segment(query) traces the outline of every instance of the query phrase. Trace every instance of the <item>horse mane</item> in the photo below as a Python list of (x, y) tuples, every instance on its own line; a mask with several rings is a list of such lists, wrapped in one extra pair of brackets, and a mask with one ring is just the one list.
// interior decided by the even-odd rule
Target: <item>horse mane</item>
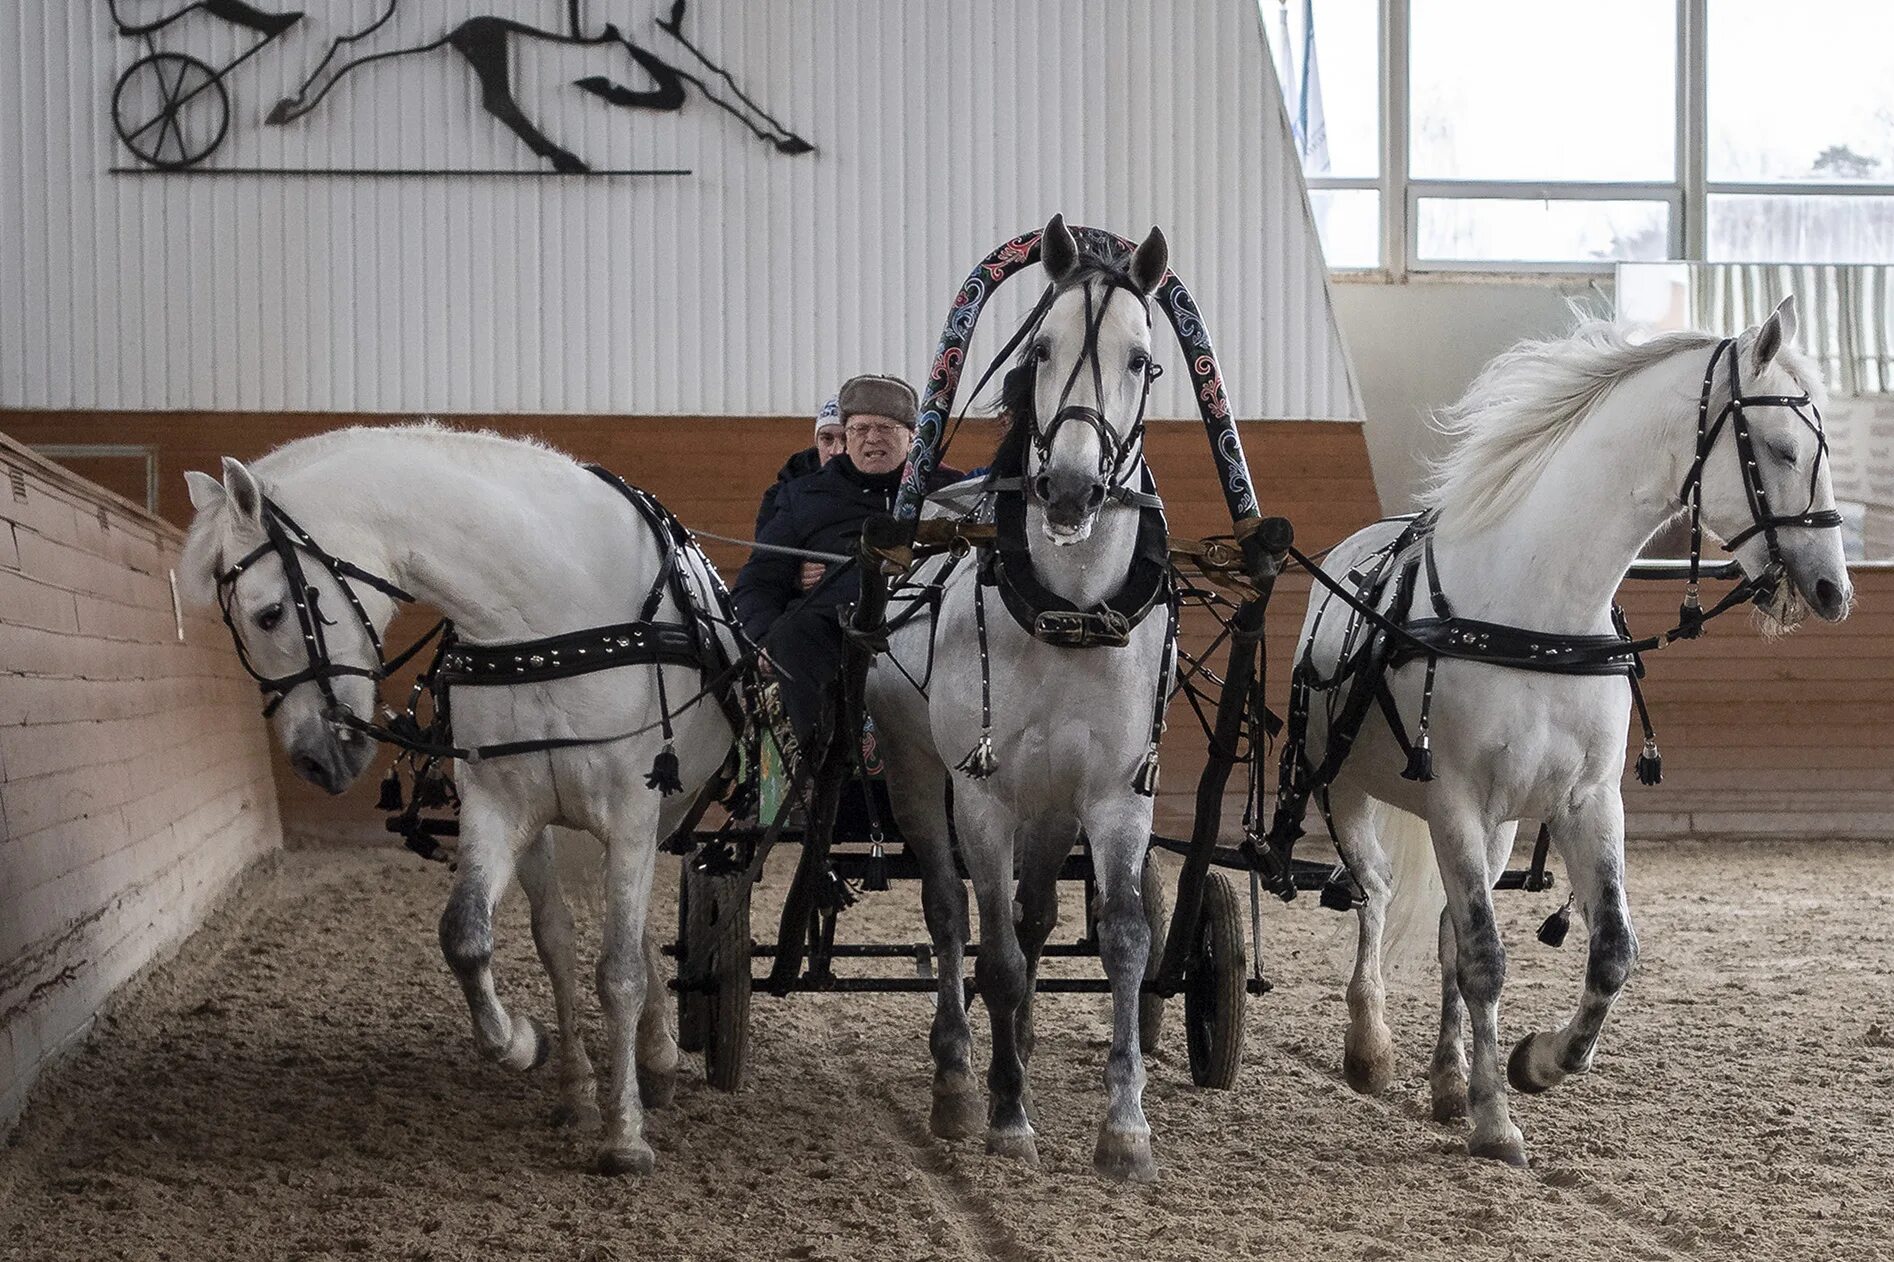
[[(391, 425), (347, 427), (298, 438), (271, 450), (247, 465), (268, 494), (289, 474), (335, 456), (359, 455), (363, 443), (421, 440), (457, 448), (456, 458), (464, 463), (486, 463), (497, 473), (527, 453), (571, 463), (573, 458), (537, 439), (500, 434), (490, 430), (455, 429), (431, 418)], [(177, 573), (187, 596), (195, 603), (208, 604), (216, 599), (216, 577), (228, 566), (224, 551), (230, 533), (225, 512), (197, 513), (188, 530)]]
[[(1433, 417), (1434, 426), (1450, 440), (1445, 454), (1432, 463), (1430, 482), (1417, 498), (1421, 507), (1439, 511), (1443, 533), (1467, 533), (1491, 526), (1528, 494), (1562, 444), (1581, 426), (1599, 402), (1623, 379), (1681, 353), (1708, 350), (1722, 340), (1716, 334), (1678, 330), (1635, 339), (1636, 327), (1599, 319), (1587, 319), (1564, 337), (1520, 342), (1490, 361), (1456, 404)], [(1819, 375), (1805, 355), (1786, 345), (1774, 362), (1806, 389), (1819, 389)], [(1745, 351), (1752, 340), (1747, 334), (1739, 349)], [(1727, 391), (1727, 383), (1719, 373), (1718, 388)]]

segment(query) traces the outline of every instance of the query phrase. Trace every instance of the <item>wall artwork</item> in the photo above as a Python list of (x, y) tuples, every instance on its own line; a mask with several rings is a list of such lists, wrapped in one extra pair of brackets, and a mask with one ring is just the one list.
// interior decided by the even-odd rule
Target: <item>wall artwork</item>
[[(112, 168), (119, 172), (370, 176), (498, 174), (682, 175), (685, 169), (601, 170), (548, 133), (527, 114), (516, 91), (515, 60), (521, 49), (534, 43), (603, 49), (609, 71), (578, 78), (569, 85), (618, 111), (679, 112), (696, 99), (734, 119), (757, 141), (786, 156), (811, 154), (814, 146), (757, 103), (734, 74), (692, 39), (685, 29), (687, 0), (674, 0), (654, 22), (665, 54), (638, 42), (602, 14), (640, 0), (566, 0), (563, 30), (479, 10), (506, 6), (507, 0), (381, 0), (354, 29), (338, 30), (335, 15), (348, 6), (328, 5), (305, 11), (234, 0), (106, 0), (118, 33), (142, 52), (117, 78), (110, 105), (115, 132), (138, 165)], [(325, 50), (296, 88), (263, 113), (262, 124), (282, 128), (321, 126), (324, 99), (368, 67), (385, 63), (377, 73), (399, 72), (401, 64), (425, 57), (451, 57), (472, 77), (480, 106), (546, 165), (537, 169), (238, 167), (209, 163), (233, 126), (232, 72), (248, 60), (292, 40)], [(238, 33), (237, 49), (217, 66), (185, 50), (207, 22)], [(422, 17), (430, 24), (423, 34), (415, 31)], [(612, 12), (630, 23), (640, 15)]]

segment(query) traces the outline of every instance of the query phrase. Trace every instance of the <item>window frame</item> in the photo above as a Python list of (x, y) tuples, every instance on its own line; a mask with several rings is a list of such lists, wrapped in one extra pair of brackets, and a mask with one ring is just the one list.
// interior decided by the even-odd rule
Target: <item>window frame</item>
[[(1413, 278), (1576, 277), (1612, 275), (1620, 260), (1522, 261), (1486, 260), (1425, 260), (1418, 257), (1415, 227), (1421, 198), (1661, 201), (1669, 206), (1668, 260), (1706, 262), (1709, 199), (1721, 195), (1894, 197), (1894, 181), (1714, 181), (1707, 178), (1708, 0), (1676, 0), (1677, 61), (1675, 114), (1677, 167), (1672, 180), (1613, 182), (1416, 179), (1409, 176), (1411, 0), (1379, 0), (1380, 174), (1374, 178), (1303, 175), (1308, 191), (1371, 190), (1379, 193), (1381, 264), (1373, 267), (1333, 267), (1329, 273), (1336, 279), (1397, 282)], [(1257, 9), (1266, 55), (1270, 52), (1266, 0), (1259, 0)]]

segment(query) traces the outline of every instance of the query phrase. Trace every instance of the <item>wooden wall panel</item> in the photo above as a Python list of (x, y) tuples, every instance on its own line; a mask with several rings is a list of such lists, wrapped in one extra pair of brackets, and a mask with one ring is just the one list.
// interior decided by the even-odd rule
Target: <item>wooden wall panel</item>
[(214, 616), (190, 616), (181, 642), (166, 571), (175, 564), (181, 541), (173, 526), (0, 438), (0, 670), (0, 1129), (16, 1114), (42, 1064), (81, 1035), (113, 988), (189, 934), (243, 868), (282, 842), (266, 736), (244, 679)]

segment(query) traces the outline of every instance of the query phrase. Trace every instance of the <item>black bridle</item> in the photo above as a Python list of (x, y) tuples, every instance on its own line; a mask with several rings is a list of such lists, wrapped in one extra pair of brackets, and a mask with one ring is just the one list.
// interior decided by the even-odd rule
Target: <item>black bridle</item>
[[(1760, 575), (1745, 579), (1716, 611), (1749, 598), (1767, 599), (1787, 572), (1777, 532), (1784, 527), (1837, 528), (1844, 522), (1837, 509), (1815, 510), (1821, 464), (1829, 453), (1820, 415), (1810, 395), (1743, 395), (1736, 338), (1720, 340), (1706, 366), (1697, 409), (1697, 439), (1695, 456), (1679, 491), (1679, 499), (1690, 511), (1691, 544), (1688, 581), (1677, 630), (1683, 638), (1695, 638), (1707, 616), (1699, 604), (1699, 580), (1702, 546), (1702, 481), (1714, 444), (1726, 423), (1732, 431), (1742, 482), (1753, 523), (1721, 545), (1730, 553), (1760, 533), (1768, 548), (1768, 564)], [(1771, 513), (1746, 409), (1767, 406), (1787, 407), (1817, 438), (1817, 453), (1810, 469), (1808, 502), (1802, 512), (1791, 514)], [(1710, 410), (1717, 367), (1727, 354), (1730, 397), (1711, 420)]]
[[(441, 622), (392, 660), (385, 659), (382, 638), (351, 585), (351, 579), (366, 584), (399, 603), (412, 604), (416, 598), (397, 585), (324, 550), (274, 501), (264, 496), (259, 512), (266, 540), (216, 576), (218, 599), (224, 622), (229, 626), (240, 662), (267, 699), (262, 714), (271, 717), (295, 687), (313, 681), (323, 697), (325, 719), (346, 724), (354, 717), (352, 709), (335, 695), (333, 680), (345, 677), (362, 677), (378, 683), (410, 660), (445, 627)], [(280, 559), (287, 588), (287, 602), (299, 625), (307, 661), (305, 668), (282, 676), (268, 676), (259, 671), (247, 650), (234, 616), (235, 585), (240, 576), (264, 557), (274, 555)], [(319, 589), (308, 582), (302, 559), (306, 556), (326, 570), (335, 581), (367, 637), (375, 657), (374, 667), (360, 667), (334, 661), (325, 629), (335, 626), (319, 609)]]
[[(1125, 492), (1145, 430), (1145, 415), (1152, 384), (1163, 374), (1161, 366), (1147, 356), (1143, 370), (1139, 404), (1131, 424), (1121, 436), (1098, 408), (1067, 403), (1083, 369), (1089, 364), (1095, 399), (1104, 400), (1102, 361), (1098, 343), (1104, 317), (1113, 290), (1124, 290), (1138, 303), (1149, 331), (1152, 321), (1147, 298), (1125, 270), (1096, 263), (1051, 289), (1028, 324), (1034, 343), (1029, 354), (1035, 363), (1043, 363), (1050, 352), (1036, 340), (1054, 299), (1074, 287), (1080, 287), (1085, 303), (1085, 340), (1062, 387), (1058, 405), (1050, 421), (1042, 424), (1035, 406), (1027, 437), (1042, 466), (1049, 461), (1058, 431), (1065, 423), (1076, 422), (1091, 427), (1099, 440), (1098, 475), (1110, 494)], [(1104, 281), (1104, 298), (1094, 303), (1093, 280)], [(1032, 479), (1026, 485), (1032, 492)]]

